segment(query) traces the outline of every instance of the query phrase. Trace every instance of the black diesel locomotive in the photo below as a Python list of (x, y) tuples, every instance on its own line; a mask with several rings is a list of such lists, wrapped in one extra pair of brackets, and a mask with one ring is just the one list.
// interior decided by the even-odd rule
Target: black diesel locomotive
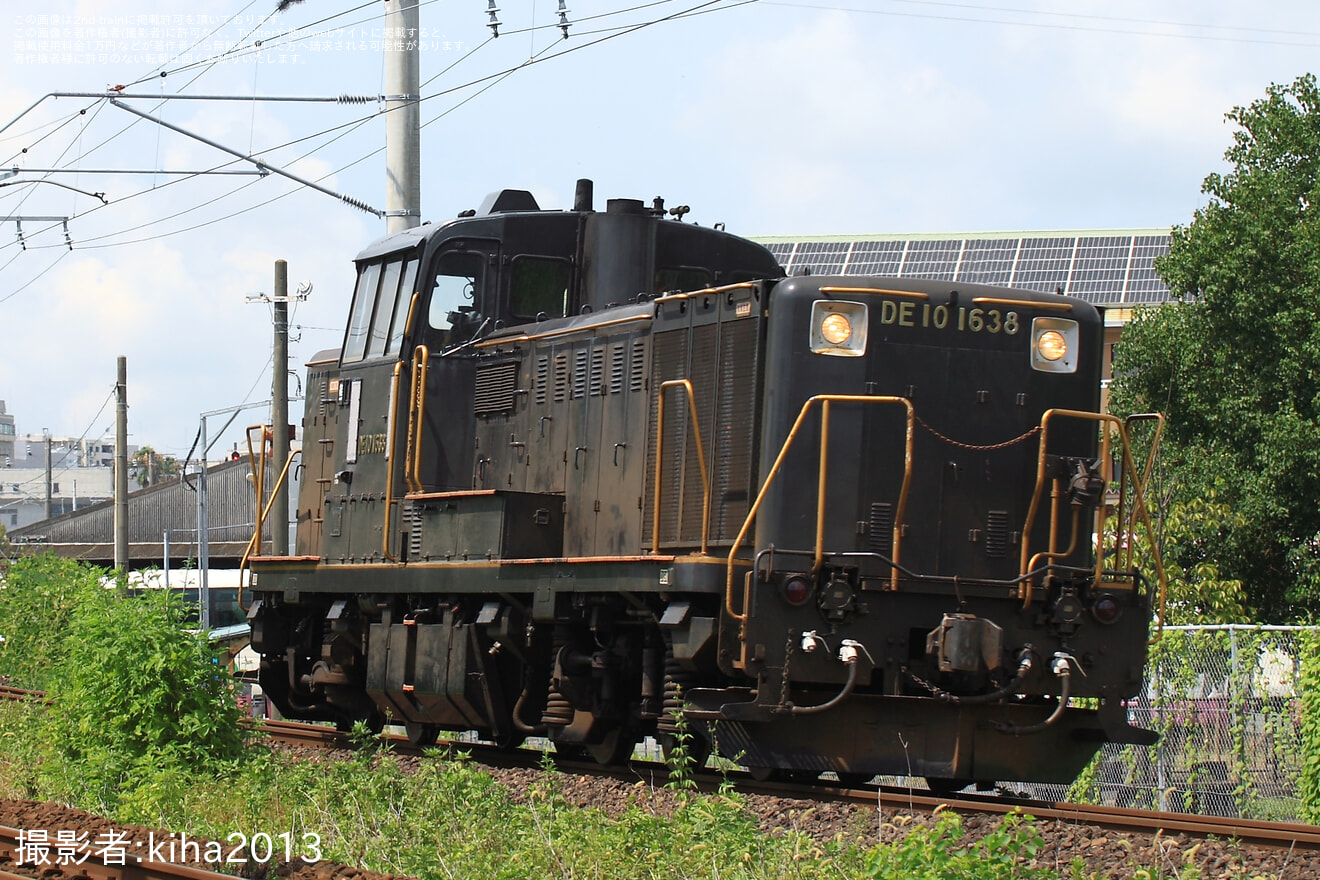
[(401, 724), (420, 743), (458, 729), (510, 746), (533, 734), (607, 764), (625, 759), (644, 735), (671, 745), (684, 730), (694, 755), (713, 749), (761, 775), (923, 776), (939, 787), (991, 780), (1071, 780), (1104, 742), (1153, 742), (1153, 734), (1128, 725), (1124, 703), (1140, 689), (1156, 590), (1132, 567), (1130, 543), (1098, 528), (1117, 495), (1119, 522), (1130, 526), (1141, 501), (1130, 478), (1117, 493), (1111, 463), (1126, 456), (1124, 426), (1099, 414), (1103, 321), (1091, 304), (1058, 295), (950, 282), (784, 274), (767, 249), (719, 230), (682, 222), (682, 209), (621, 198), (594, 212), (589, 181), (580, 182), (573, 211), (541, 211), (528, 192), (504, 190), (456, 220), (383, 237), (358, 255), (356, 286), (343, 349), (320, 353), (309, 366), (295, 555), (252, 559), (251, 645), (262, 656), (260, 684), (283, 714), (294, 718)]

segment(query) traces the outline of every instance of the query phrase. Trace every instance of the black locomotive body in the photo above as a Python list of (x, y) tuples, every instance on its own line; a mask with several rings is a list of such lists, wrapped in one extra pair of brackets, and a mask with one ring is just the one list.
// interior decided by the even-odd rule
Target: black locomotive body
[(1153, 740), (1127, 723), (1124, 701), (1140, 690), (1155, 591), (1129, 566), (1123, 543), (1098, 536), (1111, 480), (1110, 422), (1098, 415), (1103, 319), (1089, 303), (1051, 294), (943, 282), (809, 275), (786, 278), (768, 250), (732, 235), (665, 217), (662, 205), (615, 199), (597, 213), (583, 184), (573, 211), (540, 211), (527, 193), (504, 190), (471, 216), (390, 236), (363, 250), (345, 345), (309, 365), (296, 556), (254, 558), (250, 616), (263, 687), (286, 717), (402, 723), (416, 740), (467, 728), (506, 745), (534, 734), (607, 763), (624, 759), (646, 734), (668, 743), (686, 729), (694, 754), (712, 748), (758, 772), (838, 773), (845, 781), (892, 773), (943, 781), (1069, 781), (1103, 743)]

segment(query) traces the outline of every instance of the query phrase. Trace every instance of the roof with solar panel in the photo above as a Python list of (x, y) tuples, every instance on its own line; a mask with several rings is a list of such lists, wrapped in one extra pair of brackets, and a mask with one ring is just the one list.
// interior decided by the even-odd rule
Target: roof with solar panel
[(1112, 309), (1167, 302), (1170, 293), (1154, 269), (1153, 260), (1168, 251), (1170, 237), (1168, 229), (1140, 229), (1136, 230), (1036, 231), (953, 234), (840, 236), (760, 236), (753, 239), (771, 249), (787, 273), (839, 274), (938, 279), (1060, 292)]

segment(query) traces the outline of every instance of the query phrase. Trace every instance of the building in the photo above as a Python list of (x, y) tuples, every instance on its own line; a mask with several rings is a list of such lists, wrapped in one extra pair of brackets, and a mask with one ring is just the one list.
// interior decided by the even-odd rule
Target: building
[[(53, 468), (69, 467), (76, 468), (113, 468), (114, 440), (112, 436), (89, 439), (83, 437), (75, 438), (51, 436), (30, 433), (16, 437), (15, 444), (15, 466), (45, 468), (45, 447), (48, 441), (51, 447)], [(128, 445), (127, 454), (131, 458), (138, 449), (138, 445)]]
[(10, 467), (15, 453), (15, 443), (16, 431), (14, 415), (6, 413), (5, 401), (0, 400), (0, 467)]
[[(0, 525), (9, 531), (46, 519), (46, 471), (43, 467), (11, 467), (0, 469)], [(104, 467), (88, 468), (52, 468), (51, 483), (50, 514), (54, 517), (80, 510), (93, 504), (113, 498), (113, 469)]]

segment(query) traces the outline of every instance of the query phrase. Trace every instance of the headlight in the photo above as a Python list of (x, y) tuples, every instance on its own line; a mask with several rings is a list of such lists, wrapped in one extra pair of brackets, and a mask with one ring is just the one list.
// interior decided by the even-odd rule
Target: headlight
[(1068, 347), (1066, 338), (1056, 330), (1046, 330), (1039, 338), (1037, 345), (1040, 356), (1046, 360), (1053, 362), (1063, 358), (1067, 353)]
[(852, 333), (851, 323), (848, 317), (841, 313), (830, 313), (824, 317), (821, 323), (821, 335), (829, 344), (840, 345), (846, 342)]
[(868, 317), (868, 306), (862, 303), (827, 300), (817, 300), (812, 305), (809, 343), (812, 352), (827, 355), (857, 357), (863, 356), (866, 351)]
[(1035, 317), (1032, 323), (1030, 359), (1032, 368), (1038, 371), (1060, 373), (1075, 373), (1077, 368), (1080, 335), (1078, 322), (1071, 319), (1048, 317)]

